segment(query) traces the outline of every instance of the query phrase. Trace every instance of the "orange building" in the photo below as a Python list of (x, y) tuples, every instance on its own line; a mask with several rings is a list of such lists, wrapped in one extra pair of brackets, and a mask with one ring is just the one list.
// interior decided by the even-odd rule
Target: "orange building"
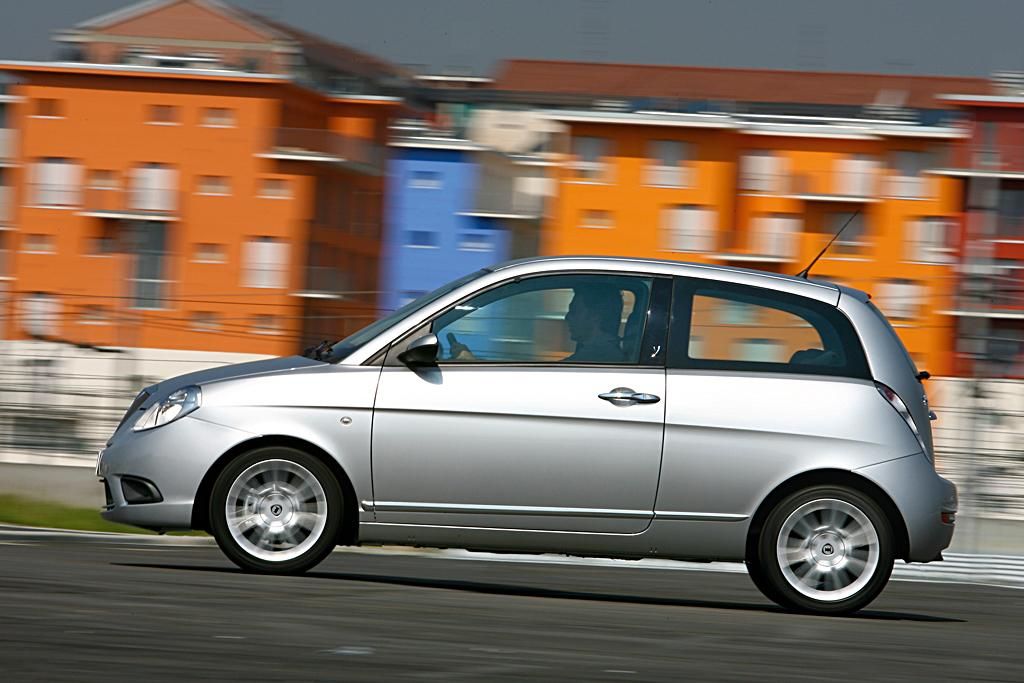
[(844, 224), (850, 223), (816, 266), (812, 275), (867, 290), (893, 321), (918, 364), (936, 374), (950, 372), (954, 330), (947, 317), (938, 314), (953, 293), (953, 244), (960, 190), (956, 181), (926, 174), (962, 134), (959, 128), (865, 121), (638, 112), (562, 111), (550, 115), (570, 127), (570, 150), (542, 236), (541, 251), (548, 254), (617, 254), (726, 264), (792, 274), (806, 266)]
[(326, 337), (337, 338), (375, 315), (386, 133), (401, 101), (392, 90), (407, 77), (397, 67), (214, 0), (170, 0), (140, 3), (58, 34), (67, 62), (0, 62), (0, 69), (16, 78), (7, 125), (18, 133), (12, 168), (4, 170), (11, 189), (11, 233), (6, 236), (8, 282), (7, 339), (44, 338), (92, 345), (284, 354)]

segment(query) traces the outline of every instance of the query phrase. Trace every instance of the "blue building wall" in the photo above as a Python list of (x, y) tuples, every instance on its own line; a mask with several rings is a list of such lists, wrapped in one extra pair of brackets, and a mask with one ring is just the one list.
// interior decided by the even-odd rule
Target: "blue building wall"
[(510, 238), (501, 222), (493, 219), (458, 215), (473, 208), (479, 168), (473, 159), (473, 151), (419, 147), (392, 147), (385, 203), (385, 227), (382, 255), (379, 305), (385, 311), (393, 310), (411, 299), (457, 277), (508, 258)]

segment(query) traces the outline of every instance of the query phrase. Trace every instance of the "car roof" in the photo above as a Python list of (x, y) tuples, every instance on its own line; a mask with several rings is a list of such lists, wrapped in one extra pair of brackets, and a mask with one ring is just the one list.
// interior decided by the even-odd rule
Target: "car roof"
[(844, 292), (863, 300), (868, 296), (854, 289), (823, 280), (806, 279), (795, 276), (751, 269), (664, 259), (611, 256), (568, 255), (564, 256), (546, 256), (522, 258), (500, 263), (489, 268), (493, 272), (521, 266), (566, 264), (576, 268), (643, 270), (654, 267), (659, 271), (680, 276), (688, 275), (705, 278), (721, 275), (723, 279), (732, 280), (739, 276), (746, 282), (773, 289), (786, 289), (825, 288), (835, 293)]

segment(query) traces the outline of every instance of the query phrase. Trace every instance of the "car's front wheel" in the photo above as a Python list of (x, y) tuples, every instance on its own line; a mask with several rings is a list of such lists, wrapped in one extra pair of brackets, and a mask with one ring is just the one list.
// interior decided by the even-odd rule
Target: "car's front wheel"
[(861, 609), (875, 599), (888, 582), (894, 563), (892, 532), (883, 512), (875, 501), (856, 490), (842, 486), (818, 486), (795, 493), (780, 502), (767, 517), (759, 538), (756, 561), (748, 564), (751, 570), (758, 572), (755, 582), (770, 599), (789, 609), (822, 614), (845, 614)]
[(335, 546), (343, 512), (341, 489), (329, 468), (316, 458), (302, 451), (283, 447), (266, 447), (251, 451), (231, 461), (219, 475), (213, 486), (210, 504), (211, 530), (222, 551), (243, 570), (267, 573), (301, 573), (321, 562)]

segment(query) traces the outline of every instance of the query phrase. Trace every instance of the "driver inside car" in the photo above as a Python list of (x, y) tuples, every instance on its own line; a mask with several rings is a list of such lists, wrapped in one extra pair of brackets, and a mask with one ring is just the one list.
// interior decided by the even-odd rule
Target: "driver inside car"
[[(573, 353), (562, 359), (562, 362), (602, 363), (621, 363), (625, 359), (618, 333), (623, 307), (623, 299), (618, 287), (600, 284), (576, 286), (573, 290), (573, 297), (564, 318), (568, 328), (570, 338), (576, 345)], [(454, 334), (448, 333), (446, 337), (450, 350), (450, 359), (465, 361), (478, 360), (471, 350), (457, 339)]]

